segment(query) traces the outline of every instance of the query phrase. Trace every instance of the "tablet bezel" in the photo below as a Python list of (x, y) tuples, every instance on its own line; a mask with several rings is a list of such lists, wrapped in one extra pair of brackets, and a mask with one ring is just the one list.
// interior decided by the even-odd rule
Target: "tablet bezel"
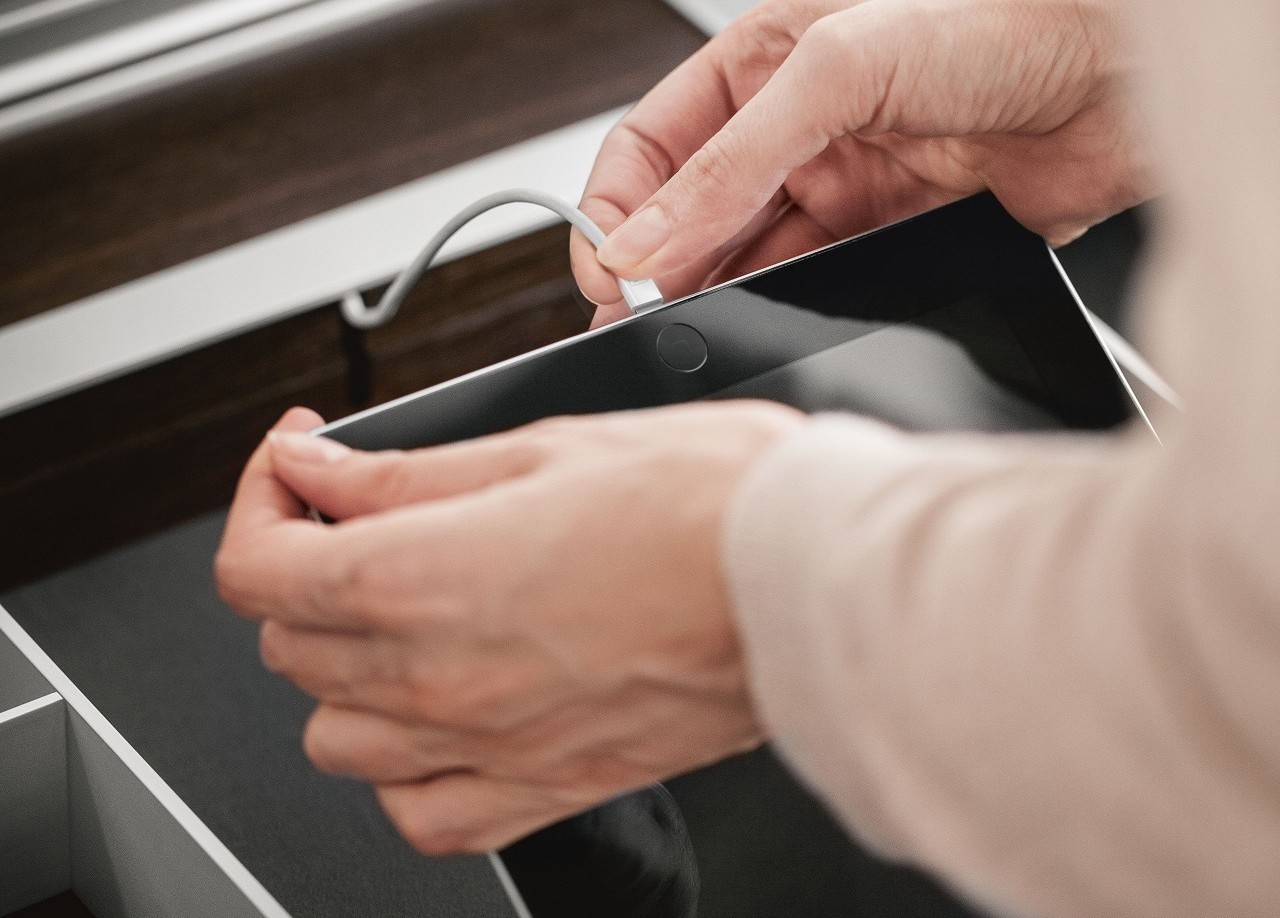
[[(742, 303), (773, 300), (813, 311), (815, 299), (855, 296), (867, 273), (877, 272), (882, 308), (901, 312), (883, 317), (886, 325), (910, 322), (912, 308), (923, 317), (934, 307), (921, 306), (935, 286), (962, 283), (999, 293), (1003, 315), (1025, 348), (1027, 335), (1037, 340), (1027, 351), (1066, 429), (1106, 429), (1131, 418), (1151, 429), (1146, 413), (1090, 319), (1051, 247), (1015, 222), (990, 194), (981, 194), (827, 246), (614, 323), (551, 344), (321, 426), (313, 432), (364, 449), (413, 448), (482, 436), (551, 415), (592, 413), (664, 405), (708, 397), (769, 370), (834, 347), (849, 339), (822, 339), (823, 331), (778, 335), (767, 311), (753, 315)], [(709, 342), (710, 360), (695, 373), (676, 372), (662, 362), (653, 343), (661, 329), (677, 323), (696, 327)], [(815, 281), (840, 290), (814, 293)], [(1020, 290), (1026, 293), (1025, 302), (1011, 304)]]

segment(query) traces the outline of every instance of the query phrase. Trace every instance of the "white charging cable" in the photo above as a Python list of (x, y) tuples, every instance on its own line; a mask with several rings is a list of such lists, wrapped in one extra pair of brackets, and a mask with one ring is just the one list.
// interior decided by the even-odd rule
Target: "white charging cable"
[[(493, 193), (478, 200), (457, 214), (441, 228), (406, 269), (400, 273), (374, 306), (368, 308), (358, 292), (353, 291), (343, 298), (341, 305), (342, 314), (348, 323), (359, 329), (372, 329), (385, 324), (396, 314), (410, 291), (426, 271), (444, 244), (463, 226), (479, 215), (503, 205), (518, 203), (534, 204), (553, 211), (581, 231), (592, 244), (597, 247), (605, 240), (605, 235), (596, 224), (579, 209), (554, 196), (536, 190), (517, 188)], [(632, 281), (618, 278), (619, 290), (633, 313), (640, 314), (663, 305), (662, 293), (651, 279)]]
[[(463, 226), (481, 214), (506, 204), (525, 203), (540, 206), (552, 211), (580, 230), (593, 245), (598, 247), (606, 236), (596, 224), (579, 209), (556, 197), (533, 189), (518, 188), (493, 193), (478, 200), (457, 214), (441, 228), (406, 269), (398, 275), (375, 306), (367, 307), (358, 291), (349, 292), (341, 301), (341, 313), (349, 324), (360, 329), (372, 329), (385, 324), (396, 314), (410, 291), (421, 278), (446, 242)], [(1181, 408), (1177, 394), (1152, 366), (1121, 335), (1087, 309), (1086, 314), (1120, 366), (1169, 403)], [(653, 280), (632, 281), (619, 278), (617, 282), (621, 293), (633, 314), (641, 314), (664, 304), (663, 296)]]

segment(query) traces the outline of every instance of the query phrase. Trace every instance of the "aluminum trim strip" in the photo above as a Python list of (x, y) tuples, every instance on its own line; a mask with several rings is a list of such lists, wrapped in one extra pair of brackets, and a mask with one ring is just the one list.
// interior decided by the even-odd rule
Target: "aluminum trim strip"
[[(0, 108), (0, 141), (148, 91), (233, 66), (247, 60), (294, 46), (437, 0), (320, 0), (213, 37), (36, 95)], [(298, 0), (274, 0), (275, 4), (297, 4)]]
[(665, 0), (668, 4), (707, 35), (715, 35), (731, 22), (750, 9), (759, 0)]
[(0, 68), (0, 106), (112, 69), (260, 21), (312, 4), (316, 0), (211, 0), (95, 35), (29, 59)]
[(31, 27), (43, 22), (54, 20), (67, 16), (79, 10), (101, 5), (110, 0), (42, 0), (42, 2), (29, 3), (0, 13), (0, 35)]

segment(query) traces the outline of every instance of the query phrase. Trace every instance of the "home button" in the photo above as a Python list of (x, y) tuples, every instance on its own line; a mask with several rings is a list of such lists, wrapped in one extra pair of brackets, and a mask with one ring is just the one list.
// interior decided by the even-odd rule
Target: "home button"
[(692, 327), (684, 324), (673, 324), (663, 328), (657, 336), (656, 344), (658, 355), (663, 362), (672, 369), (681, 372), (693, 372), (701, 368), (707, 361), (708, 353), (706, 341), (698, 331)]

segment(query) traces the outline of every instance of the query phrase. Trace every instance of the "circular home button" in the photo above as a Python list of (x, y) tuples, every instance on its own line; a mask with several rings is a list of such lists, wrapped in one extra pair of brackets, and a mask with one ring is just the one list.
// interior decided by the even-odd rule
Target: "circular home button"
[(656, 345), (658, 354), (662, 361), (672, 369), (681, 372), (692, 372), (701, 368), (707, 362), (708, 352), (706, 341), (697, 330), (690, 326), (682, 324), (673, 324), (663, 328), (657, 336)]

